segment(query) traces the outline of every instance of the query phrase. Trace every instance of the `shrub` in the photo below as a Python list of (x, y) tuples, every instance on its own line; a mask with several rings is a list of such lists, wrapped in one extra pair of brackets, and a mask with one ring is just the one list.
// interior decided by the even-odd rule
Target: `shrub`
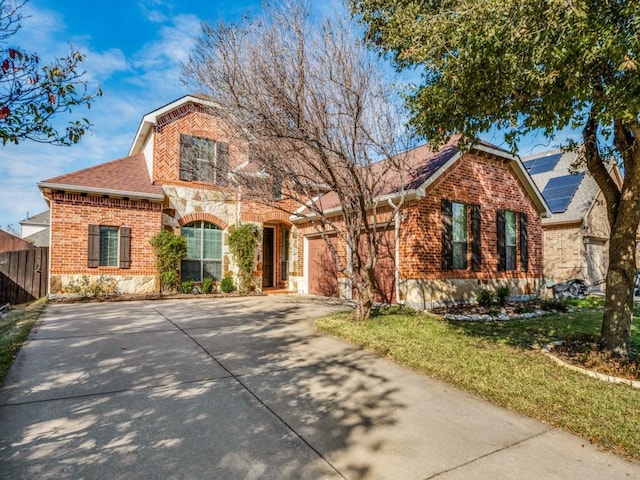
[(214, 284), (214, 279), (210, 277), (204, 277), (201, 284), (201, 289), (202, 293), (207, 294), (213, 293), (215, 285)]
[(229, 249), (235, 263), (238, 267), (238, 288), (241, 293), (245, 294), (251, 290), (255, 265), (255, 255), (256, 249), (261, 239), (261, 234), (255, 225), (246, 223), (244, 224), (237, 224), (234, 229), (230, 232), (228, 237)]
[(484, 308), (488, 308), (494, 303), (495, 295), (493, 291), (486, 289), (480, 289), (476, 295), (476, 300), (479, 305)]
[(69, 292), (78, 294), (83, 298), (94, 298), (118, 295), (117, 283), (115, 279), (103, 275), (92, 281), (86, 275), (78, 279), (73, 280), (65, 289)]
[(187, 242), (185, 237), (175, 235), (170, 232), (163, 230), (157, 234), (150, 240), (155, 256), (155, 266), (159, 273), (163, 290), (175, 290), (180, 284), (179, 266), (182, 259), (186, 256), (187, 250)]
[(511, 289), (506, 286), (502, 286), (504, 287), (499, 287), (496, 291), (496, 301), (499, 306), (505, 306), (508, 300), (511, 293)]
[(220, 288), (223, 293), (228, 293), (233, 292), (235, 288), (233, 280), (233, 273), (229, 271), (225, 272), (224, 276), (220, 284)]
[(565, 302), (557, 299), (544, 299), (540, 301), (540, 308), (547, 311), (567, 312), (569, 306)]
[(192, 280), (186, 280), (188, 281), (183, 281), (180, 285), (180, 292), (186, 294), (193, 293), (194, 287), (194, 281)]

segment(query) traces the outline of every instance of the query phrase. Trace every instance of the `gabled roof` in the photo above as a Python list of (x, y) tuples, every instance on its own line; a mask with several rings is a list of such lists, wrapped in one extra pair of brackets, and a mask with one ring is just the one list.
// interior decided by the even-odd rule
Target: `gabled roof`
[(50, 224), (50, 209), (35, 215), (29, 216), (19, 222), (22, 225), (29, 225), (44, 226)]
[(165, 105), (143, 116), (143, 117), (129, 152), (129, 156), (141, 153), (145, 140), (156, 124), (158, 117), (159, 117), (188, 104), (193, 104), (200, 105), (214, 109), (217, 105), (204, 95), (196, 94), (184, 96)]
[(523, 158), (523, 163), (529, 170), (534, 181), (553, 210), (553, 217), (542, 221), (546, 224), (557, 223), (568, 223), (582, 221), (589, 211), (596, 199), (600, 190), (596, 182), (586, 171), (586, 167), (579, 168), (577, 175), (571, 175), (570, 167), (576, 160), (579, 154), (575, 152), (564, 152), (560, 150), (554, 150), (532, 155)]
[[(459, 147), (461, 136), (453, 136), (448, 143), (436, 150), (427, 144), (416, 147), (402, 154), (407, 156), (406, 161), (412, 173), (411, 179), (404, 186), (404, 192), (407, 197), (425, 197), (428, 188), (465, 154)], [(484, 141), (481, 141), (471, 147), (470, 151), (492, 155), (510, 163), (516, 176), (520, 180), (542, 217), (550, 217), (551, 213), (540, 191), (518, 157), (503, 149)], [(340, 202), (335, 192), (331, 192), (313, 201), (327, 213), (341, 210)], [(389, 189), (383, 192), (379, 200), (392, 199), (400, 195), (397, 186), (399, 182), (388, 182), (389, 185), (396, 185), (395, 189)], [(374, 164), (373, 168), (381, 168), (378, 164)], [(304, 213), (304, 207), (299, 213)]]
[(42, 230), (31, 235), (24, 237), (24, 240), (32, 244), (36, 247), (46, 247), (50, 246), (50, 230), (48, 226)]
[(143, 154), (138, 154), (80, 170), (42, 181), (37, 185), (43, 190), (59, 190), (75, 192), (83, 192), (96, 194), (155, 200), (162, 200), (164, 196), (162, 187), (151, 182)]

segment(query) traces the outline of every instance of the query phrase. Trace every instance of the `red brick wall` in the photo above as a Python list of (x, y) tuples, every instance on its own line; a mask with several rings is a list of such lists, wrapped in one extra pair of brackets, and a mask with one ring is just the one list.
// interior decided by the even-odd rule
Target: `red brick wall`
[[(401, 223), (400, 236), (400, 278), (405, 279), (484, 279), (542, 277), (542, 231), (540, 218), (536, 208), (508, 164), (494, 159), (473, 154), (467, 154), (428, 189), (426, 197), (406, 204), (403, 212), (405, 220)], [(481, 209), (482, 239), (482, 268), (480, 272), (472, 272), (470, 256), (468, 270), (441, 271), (442, 245), (442, 233), (441, 202), (442, 198), (467, 204), (479, 204)], [(526, 213), (528, 218), (529, 265), (527, 273), (520, 271), (519, 227), (517, 240), (518, 250), (518, 271), (498, 272), (497, 232), (496, 217), (498, 208)], [(469, 242), (471, 242), (471, 218), (468, 210), (468, 222)]]
[[(51, 262), (50, 269), (51, 275), (156, 275), (153, 252), (149, 241), (161, 228), (161, 204), (131, 200), (86, 196), (71, 194), (53, 193), (51, 203)], [(88, 224), (115, 226), (126, 226), (131, 228), (131, 268), (108, 267), (88, 268)]]
[(156, 128), (154, 135), (154, 150), (153, 181), (165, 184), (179, 185), (204, 189), (229, 190), (203, 182), (187, 182), (179, 179), (180, 142), (180, 134), (190, 135), (217, 141), (227, 142), (229, 146), (230, 170), (247, 160), (248, 156), (246, 151), (238, 140), (238, 136), (233, 134), (218, 118), (201, 111), (195, 111), (176, 119), (160, 128)]

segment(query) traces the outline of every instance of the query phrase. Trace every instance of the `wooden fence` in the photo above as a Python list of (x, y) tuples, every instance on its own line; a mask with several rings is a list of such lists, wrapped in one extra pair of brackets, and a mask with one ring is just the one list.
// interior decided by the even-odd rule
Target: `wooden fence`
[(0, 253), (0, 303), (20, 304), (46, 296), (48, 292), (48, 247)]

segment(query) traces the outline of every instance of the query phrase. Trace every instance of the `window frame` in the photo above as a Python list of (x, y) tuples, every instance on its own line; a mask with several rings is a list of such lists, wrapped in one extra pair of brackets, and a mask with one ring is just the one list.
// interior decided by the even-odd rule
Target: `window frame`
[(227, 180), (228, 168), (228, 144), (207, 138), (184, 134), (180, 134), (180, 141), (179, 168), (179, 179), (185, 181), (191, 181), (207, 183), (220, 186), (226, 186), (228, 182)]
[[(206, 277), (210, 277), (217, 281), (222, 280), (223, 258), (223, 238), (224, 232), (222, 228), (214, 223), (202, 220), (197, 220), (181, 227), (181, 236), (188, 236), (184, 233), (189, 229), (193, 229), (199, 232), (197, 242), (199, 250), (199, 254), (197, 257), (193, 256), (193, 252), (189, 252), (189, 242), (188, 247), (187, 254), (181, 263), (181, 280), (184, 281), (192, 280), (196, 282), (200, 282)], [(214, 248), (219, 249), (219, 258), (211, 257), (205, 257), (206, 247), (205, 230), (210, 230), (215, 232), (219, 232), (218, 245)], [(199, 278), (186, 277), (185, 271), (193, 272), (193, 269), (184, 268), (186, 263), (195, 263), (199, 263)], [(214, 263), (217, 275), (206, 272), (205, 265)], [(212, 226), (206, 229), (205, 225)]]
[[(519, 212), (511, 210), (497, 210), (497, 241), (498, 263), (498, 271), (517, 271), (521, 267), (522, 271), (526, 271), (528, 262), (528, 253), (525, 252), (526, 264), (523, 260), (523, 246), (522, 229), (526, 227), (526, 220), (523, 226), (523, 214)], [(520, 266), (518, 263), (518, 257), (520, 254)], [(527, 242), (524, 238), (524, 245), (526, 246)]]
[[(97, 268), (101, 267), (127, 269), (131, 268), (131, 228), (127, 226), (88, 224), (87, 264), (88, 268)], [(115, 243), (115, 259), (110, 259), (108, 252), (106, 258), (104, 255), (104, 240), (107, 232), (113, 232), (117, 232), (115, 238), (109, 240)], [(114, 244), (106, 249), (113, 251)]]
[(119, 258), (119, 227), (115, 226), (99, 225), (99, 254), (98, 267), (114, 267), (118, 266)]
[[(452, 245), (452, 255), (451, 270), (464, 270), (468, 269), (468, 256), (469, 251), (468, 244), (469, 235), (468, 220), (468, 209), (466, 204), (459, 202), (452, 202), (452, 233), (451, 237)], [(463, 226), (462, 233), (462, 238), (456, 239), (456, 233), (460, 234), (460, 229), (456, 229), (456, 225)], [(458, 223), (455, 222), (458, 218)]]

